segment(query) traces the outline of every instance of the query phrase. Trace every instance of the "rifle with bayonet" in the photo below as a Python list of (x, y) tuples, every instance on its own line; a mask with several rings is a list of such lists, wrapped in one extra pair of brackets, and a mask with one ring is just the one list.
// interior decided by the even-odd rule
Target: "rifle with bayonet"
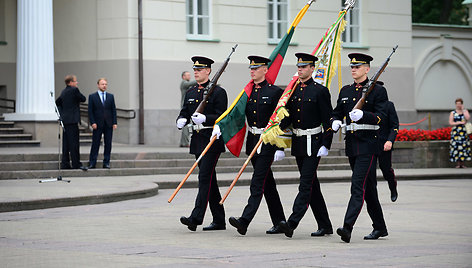
[(391, 57), (398, 47), (398, 45), (396, 45), (393, 49), (393, 50), (381, 67), (373, 77), (373, 78), (369, 80), (369, 81), (364, 88), (362, 93), (362, 97), (360, 98), (356, 104), (353, 109), (362, 109), (365, 103), (365, 101), (367, 97), (373, 89), (374, 88), (377, 81), (380, 76), (385, 70), (389, 62)]
[[(222, 66), (214, 76), (207, 86), (204, 90), (204, 96), (202, 101), (197, 108), (195, 112), (202, 113), (204, 110), (209, 98), (213, 92), (217, 84), (218, 80), (226, 68), (230, 60), (231, 55), (234, 53), (236, 48), (237, 48), (238, 44), (236, 44)], [(218, 137), (214, 136), (207, 145), (204, 150), (200, 155), (187, 173), (168, 200), (168, 203), (170, 203), (176, 195), (198, 164), (210, 148), (217, 138)]]
[(205, 87), (203, 95), (203, 99), (200, 103), (195, 112), (198, 113), (203, 113), (203, 112), (208, 101), (215, 88), (220, 77), (225, 70), (230, 60), (231, 55), (234, 53), (238, 45), (237, 43), (232, 49), (231, 53), (229, 55), (226, 59), (225, 61), (218, 71), (213, 77), (210, 81), (208, 85)]

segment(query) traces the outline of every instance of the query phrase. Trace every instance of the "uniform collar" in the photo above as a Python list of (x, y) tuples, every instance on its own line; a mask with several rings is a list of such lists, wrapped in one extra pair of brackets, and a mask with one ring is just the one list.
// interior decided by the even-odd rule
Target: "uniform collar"
[(257, 84), (258, 83), (255, 83), (255, 87), (259, 88), (262, 87), (263, 87), (268, 84), (267, 80), (263, 80), (263, 81)]
[(313, 78), (311, 76), (307, 81), (303, 82), (301, 82), (301, 86), (303, 87), (307, 87), (305, 86), (309, 85), (314, 82)]
[(202, 84), (198, 84), (199, 89), (201, 87), (206, 88), (210, 81), (209, 79), (207, 82), (206, 80), (206, 82)]
[(363, 82), (359, 83), (354, 82), (354, 86), (356, 86), (358, 88), (364, 87), (369, 81), (369, 80), (368, 76)]

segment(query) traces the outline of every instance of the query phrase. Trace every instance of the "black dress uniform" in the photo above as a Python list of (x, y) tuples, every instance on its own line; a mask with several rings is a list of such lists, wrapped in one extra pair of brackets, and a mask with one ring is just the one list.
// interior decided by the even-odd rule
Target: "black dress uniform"
[[(286, 223), (290, 229), (287, 233), (287, 226), (283, 226), (285, 223), (281, 223), (282, 227), (285, 231), (286, 236), (290, 236), (293, 231), (297, 226), (310, 206), (317, 222), (319, 230), (323, 229), (332, 234), (332, 226), (329, 217), (328, 211), (323, 197), (317, 175), (317, 169), (320, 159), (317, 155), (319, 149), (323, 146), (330, 150), (333, 136), (333, 132), (330, 124), (330, 119), (332, 111), (329, 89), (315, 82), (311, 77), (310, 79), (303, 83), (300, 82), (296, 87), (286, 106), (290, 116), (283, 119), (280, 126), (283, 129), (292, 124), (293, 128), (291, 154), (295, 156), (300, 175), (299, 191), (294, 202), (292, 213)], [(301, 66), (310, 64), (314, 64), (317, 58), (309, 54), (301, 53), (297, 53), (298, 62), (297, 66)], [(316, 129), (317, 134), (299, 135), (296, 134), (297, 131), (312, 131)]]
[[(241, 234), (245, 234), (247, 227), (254, 217), (261, 202), (263, 195), (266, 200), (269, 212), (273, 225), (276, 226), (280, 221), (284, 221), (285, 217), (274, 177), (271, 168), (274, 156), (276, 150), (283, 150), (273, 145), (263, 143), (260, 152), (255, 154), (251, 160), (254, 170), (250, 187), (250, 196), (247, 204), (243, 211), (242, 216), (238, 219), (230, 218), (230, 223), (237, 228)], [(254, 84), (252, 91), (247, 103), (245, 112), (249, 129), (246, 142), (246, 154), (250, 155), (260, 138), (260, 132), (266, 127), (271, 115), (272, 115), (283, 92), (284, 91), (280, 88), (270, 84), (265, 80), (258, 84)], [(257, 56), (249, 56), (250, 64), (250, 68), (257, 68), (267, 64), (271, 60), (266, 58)], [(278, 232), (273, 229), (266, 232), (269, 233)]]
[[(218, 139), (214, 143), (199, 163), (199, 173), (198, 177), (199, 183), (199, 188), (194, 207), (190, 217), (186, 218), (189, 228), (202, 224), (207, 205), (209, 203), (211, 212), (213, 216), (212, 225), (216, 225), (221, 227), (225, 227), (225, 216), (224, 207), (219, 204), (221, 197), (217, 183), (216, 171), (215, 170), (217, 162), (221, 153), (225, 151), (223, 140)], [(216, 120), (227, 108), (227, 93), (223, 88), (216, 86), (205, 107), (203, 113), (206, 117), (206, 121), (201, 125), (199, 130), (193, 130), (190, 146), (190, 154), (194, 154), (196, 159), (200, 156), (210, 140), (213, 126)], [(191, 122), (191, 117), (203, 99), (204, 89), (209, 83), (209, 80), (205, 83), (191, 87), (185, 94), (183, 106), (177, 119), (183, 118), (187, 119), (187, 123)], [(194, 68), (202, 67), (206, 68), (211, 66), (212, 60), (202, 57), (193, 57), (194, 64)]]
[[(399, 122), (397, 114), (395, 108), (394, 104), (389, 100), (387, 103), (386, 115), (385, 119), (381, 122), (380, 129), (380, 141), (379, 145), (381, 150), (378, 161), (379, 163), (379, 167), (382, 172), (384, 178), (388, 183), (389, 188), (391, 192), (391, 199), (394, 203), (396, 200), (398, 195), (397, 190), (397, 183), (394, 171), (392, 167), (392, 157), (393, 145), (398, 132), (399, 126)], [(383, 151), (384, 145), (389, 140), (392, 144), (392, 149), (387, 151)]]
[[(338, 229), (338, 233), (345, 242), (349, 242), (351, 232), (364, 203), (364, 198), (367, 205), (367, 211), (373, 222), (373, 228), (383, 233), (387, 232), (382, 210), (380, 203), (378, 199), (376, 175), (376, 167), (377, 157), (380, 151), (377, 127), (385, 117), (385, 113), (386, 103), (388, 99), (386, 90), (381, 84), (383, 83), (377, 83), (374, 88), (368, 96), (362, 109), (363, 113), (363, 117), (356, 122), (351, 122), (349, 115), (355, 105), (362, 95), (363, 87), (368, 83), (368, 79), (359, 84), (353, 84), (345, 86), (341, 89), (338, 97), (337, 104), (333, 112), (333, 120), (342, 120), (346, 117), (346, 127), (345, 148), (353, 174), (351, 180), (351, 194), (344, 220), (343, 228)], [(372, 57), (358, 53), (352, 53), (348, 55), (351, 59), (351, 66), (355, 66), (370, 63)], [(345, 240), (339, 231), (348, 232), (349, 238)], [(361, 61), (361, 64), (354, 65), (353, 62)], [(349, 126), (354, 127), (351, 131)]]

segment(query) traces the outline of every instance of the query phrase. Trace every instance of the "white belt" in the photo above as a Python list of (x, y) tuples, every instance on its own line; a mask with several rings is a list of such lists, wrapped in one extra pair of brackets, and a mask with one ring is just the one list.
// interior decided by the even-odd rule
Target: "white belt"
[[(255, 135), (259, 135), (263, 134), (264, 128), (250, 127), (249, 126), (248, 131), (251, 133)], [(259, 147), (258, 147), (256, 152), (258, 153), (256, 154), (261, 154), (262, 142)]]
[(293, 129), (292, 132), (297, 136), (307, 136), (307, 141), (306, 139), (307, 147), (307, 152), (308, 156), (311, 156), (311, 136), (314, 135), (318, 134), (322, 132), (322, 128), (323, 127), (319, 126), (318, 127), (310, 129), (302, 130), (304, 129)]
[(192, 125), (192, 129), (198, 131), (202, 130), (203, 129), (209, 129), (214, 127), (210, 126), (204, 126), (201, 124), (197, 125)]
[(255, 135), (259, 135), (263, 133), (264, 129), (265, 128), (250, 127), (249, 126), (248, 131)]
[(351, 124), (346, 126), (345, 129), (346, 131), (350, 131), (367, 130), (377, 130), (381, 127), (377, 125), (364, 124), (360, 124), (352, 123)]

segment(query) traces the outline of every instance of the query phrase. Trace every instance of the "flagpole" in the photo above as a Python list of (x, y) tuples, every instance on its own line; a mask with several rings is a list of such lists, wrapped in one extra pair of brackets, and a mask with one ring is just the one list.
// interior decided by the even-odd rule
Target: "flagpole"
[(223, 205), (224, 202), (227, 197), (233, 188), (245, 169), (256, 152), (259, 147), (262, 143), (262, 136), (254, 147), (252, 151), (238, 173), (236, 177), (231, 184), (219, 203), (221, 205)]
[(215, 135), (210, 141), (204, 150), (201, 154), (197, 159), (189, 171), (188, 171), (186, 175), (177, 187), (174, 192), (168, 200), (168, 203), (170, 203), (186, 181), (196, 167), (200, 161), (210, 148), (217, 138)]

